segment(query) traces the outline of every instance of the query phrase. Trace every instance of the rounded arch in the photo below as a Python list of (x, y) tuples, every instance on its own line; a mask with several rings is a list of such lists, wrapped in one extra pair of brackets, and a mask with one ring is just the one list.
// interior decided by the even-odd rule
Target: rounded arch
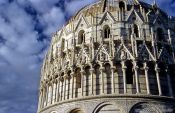
[(125, 72), (126, 70), (126, 83), (129, 84), (133, 84), (134, 79), (133, 81), (134, 78), (134, 74), (133, 65), (131, 60), (128, 60), (125, 62), (126, 68)]
[(129, 113), (162, 113), (160, 111), (156, 106), (149, 103), (143, 103), (145, 102), (141, 103), (138, 103), (133, 106), (130, 110)]
[(102, 103), (101, 103), (98, 105), (96, 107), (93, 111), (92, 113), (109, 113), (107, 112), (112, 113), (123, 113), (120, 108), (122, 107), (119, 107), (113, 103), (109, 102), (104, 102)]
[(123, 1), (119, 1), (119, 9), (121, 10), (125, 10), (126, 9), (125, 2)]
[(105, 83), (106, 87), (106, 90), (107, 94), (111, 94), (112, 92), (112, 79), (111, 72), (112, 74), (111, 70), (111, 66), (110, 63), (105, 63), (104, 66), (105, 70), (104, 74), (105, 72), (105, 79), (106, 83), (105, 81), (106, 85)]
[(81, 86), (82, 84), (82, 80), (81, 82), (82, 77), (81, 72), (81, 68), (77, 67), (75, 70), (75, 97), (79, 97), (78, 96), (80, 92), (77, 90), (79, 89), (83, 86)]
[(85, 113), (82, 109), (78, 108), (72, 110), (68, 113)]
[(90, 90), (91, 86), (90, 88), (91, 84), (91, 79), (92, 79), (90, 75), (91, 75), (90, 69), (92, 68), (88, 65), (87, 64), (84, 68), (85, 73), (84, 78), (84, 83), (85, 87), (84, 85), (85, 90), (85, 94), (87, 97), (90, 93)]
[(110, 36), (110, 29), (109, 25), (104, 25), (103, 30), (104, 38), (109, 38)]
[(83, 44), (81, 43), (85, 42), (85, 31), (84, 30), (80, 30), (78, 33), (78, 44)]
[(100, 64), (96, 64), (94, 67), (95, 80), (94, 78), (95, 82), (94, 80), (95, 91), (95, 94), (98, 95), (100, 94), (100, 87), (101, 89), (100, 84)]

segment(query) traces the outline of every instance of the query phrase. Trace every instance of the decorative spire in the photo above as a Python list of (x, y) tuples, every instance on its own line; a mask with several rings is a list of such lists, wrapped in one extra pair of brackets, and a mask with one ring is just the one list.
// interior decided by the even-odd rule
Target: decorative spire
[(139, 0), (133, 0), (135, 4), (140, 4)]
[(157, 0), (154, 0), (153, 2), (153, 6), (157, 7)]

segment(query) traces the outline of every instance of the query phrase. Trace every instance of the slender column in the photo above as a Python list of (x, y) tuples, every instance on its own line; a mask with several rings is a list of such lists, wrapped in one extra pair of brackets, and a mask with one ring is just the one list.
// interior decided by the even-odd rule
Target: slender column
[(44, 100), (45, 96), (44, 98), (45, 94), (44, 93), (45, 91), (43, 87), (42, 92), (42, 97), (41, 104), (41, 108), (43, 108), (44, 104)]
[(104, 67), (102, 67), (100, 68), (101, 78), (101, 94), (104, 94), (104, 77), (103, 73)]
[(52, 93), (51, 95), (52, 90), (51, 86), (52, 87), (49, 83), (48, 91), (48, 95), (47, 93), (48, 97), (47, 102), (49, 106), (51, 103), (51, 97)]
[(66, 86), (67, 74), (64, 76), (64, 91), (63, 95), (64, 93), (63, 97), (64, 101), (66, 98)]
[(53, 92), (52, 103), (55, 103), (56, 93), (56, 82), (54, 80), (53, 87)]
[(81, 75), (81, 93), (82, 95), (80, 96), (84, 96), (84, 71), (82, 70), (80, 71)]
[(160, 97), (162, 95), (162, 91), (161, 87), (160, 78), (159, 74), (160, 70), (158, 67), (157, 63), (155, 66), (156, 76), (158, 88), (159, 93)]
[(53, 90), (54, 86), (53, 88), (54, 83), (52, 81), (51, 85), (51, 89), (50, 93), (51, 91), (50, 98), (50, 104), (54, 103), (52, 102), (53, 98), (53, 92), (54, 88)]
[(71, 93), (71, 98), (74, 98), (74, 87), (75, 89), (74, 84), (74, 73), (72, 71), (71, 76), (71, 86), (72, 84)]
[(93, 95), (93, 75), (94, 69), (92, 68), (90, 69), (91, 77), (91, 95)]
[(135, 74), (136, 86), (136, 92), (137, 94), (140, 93), (139, 83), (138, 70), (137, 62), (135, 60), (134, 63), (134, 68)]
[(58, 86), (57, 85), (58, 83), (56, 79), (55, 82), (55, 95), (54, 102), (57, 102), (57, 94), (58, 96), (57, 90)]
[(114, 75), (114, 71), (115, 67), (111, 67), (111, 75), (112, 79), (111, 77), (112, 88), (112, 92), (114, 95), (115, 91), (115, 86)]
[(149, 80), (148, 73), (148, 69), (150, 68), (148, 68), (146, 63), (144, 63), (145, 75), (146, 82), (147, 94), (150, 95), (151, 94), (150, 91)]
[(64, 100), (63, 99), (63, 82), (64, 84), (63, 80), (64, 81), (62, 77), (61, 80), (62, 78), (61, 83), (61, 93), (60, 91), (61, 94), (60, 101)]
[(60, 98), (60, 89), (61, 87), (60, 86), (61, 82), (60, 84), (60, 79), (58, 77), (57, 84), (57, 97), (56, 101), (59, 102)]
[(126, 81), (126, 69), (125, 62), (124, 61), (120, 62), (122, 63), (122, 67), (123, 75), (123, 82), (124, 90), (124, 94), (128, 93), (127, 92)]
[(168, 72), (168, 71), (167, 67), (165, 70), (166, 72), (168, 85), (169, 93), (171, 97), (173, 97), (173, 93), (172, 88), (171, 80), (170, 76)]
[(48, 92), (49, 87), (48, 89), (48, 84), (46, 84), (46, 93), (45, 102), (45, 106), (49, 105), (48, 104), (47, 100), (48, 102), (48, 94), (49, 90)]
[(43, 87), (43, 94), (41, 104), (41, 108), (45, 107), (44, 106), (44, 95), (45, 97), (44, 93), (45, 91)]

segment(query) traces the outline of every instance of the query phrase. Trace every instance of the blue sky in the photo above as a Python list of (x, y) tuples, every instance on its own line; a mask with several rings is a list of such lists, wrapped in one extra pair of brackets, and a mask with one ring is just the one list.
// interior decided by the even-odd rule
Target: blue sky
[[(51, 39), (52, 34), (62, 26), (66, 21), (72, 15), (82, 7), (93, 2), (98, 0), (0, 0), (0, 113), (36, 113), (37, 109), (38, 93), (39, 83), (40, 69), (43, 58), (46, 52)], [(170, 15), (175, 16), (175, 0), (157, 0), (158, 5), (165, 11)], [(151, 0), (142, 0), (150, 3), (154, 2)]]

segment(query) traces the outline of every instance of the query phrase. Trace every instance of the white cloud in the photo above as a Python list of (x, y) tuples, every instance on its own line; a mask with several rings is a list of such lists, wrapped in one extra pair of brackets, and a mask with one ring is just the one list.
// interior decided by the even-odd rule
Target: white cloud
[(50, 34), (54, 32), (59, 29), (59, 27), (63, 25), (65, 22), (65, 17), (64, 13), (60, 8), (56, 7), (52, 7), (48, 12), (44, 14), (39, 17), (40, 22), (44, 25), (42, 26), (46, 26), (46, 28), (44, 32), (46, 34)]

